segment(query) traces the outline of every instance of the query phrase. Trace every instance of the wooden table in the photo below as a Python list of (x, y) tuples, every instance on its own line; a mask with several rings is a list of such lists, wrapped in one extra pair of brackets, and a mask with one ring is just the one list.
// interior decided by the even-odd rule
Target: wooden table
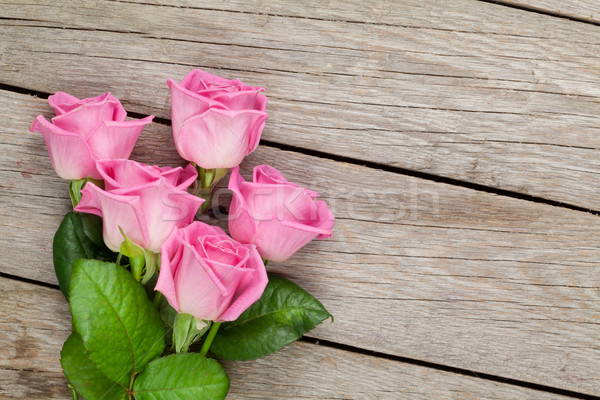
[(335, 316), (335, 323), (326, 322), (286, 349), (259, 361), (225, 363), (232, 382), (231, 399), (416, 399), (509, 399), (599, 398), (600, 394), (600, 187), (600, 3), (594, 0), (437, 1), (433, 0), (258, 1), (128, 0), (109, 1), (1, 0), (0, 190), (3, 196), (0, 208), (0, 397), (4, 399), (64, 399), (70, 397), (59, 365), (59, 351), (70, 330), (69, 309), (57, 286), (51, 259), (51, 241), (62, 217), (70, 208), (66, 183), (54, 174), (41, 135), (27, 131), (36, 114), (53, 115), (45, 98), (59, 89), (84, 98), (110, 91), (122, 100), (131, 117), (156, 114), (155, 123), (143, 132), (132, 159), (164, 165), (182, 165), (172, 145), (167, 78), (180, 79), (194, 67), (267, 88), (269, 117), (260, 148), (242, 164), (247, 178), (253, 165), (270, 162), (292, 180), (319, 191), (337, 216), (334, 239), (311, 243), (288, 262), (268, 267), (307, 287)]

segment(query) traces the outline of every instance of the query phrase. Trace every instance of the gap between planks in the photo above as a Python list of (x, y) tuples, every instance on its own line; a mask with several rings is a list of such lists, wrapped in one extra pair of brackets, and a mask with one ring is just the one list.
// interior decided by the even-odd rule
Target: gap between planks
[[(270, 82), (271, 110), (275, 119), (266, 127), (264, 137), (279, 142), (481, 184), (598, 210), (597, 150), (597, 90), (590, 84), (598, 81), (594, 67), (596, 28), (475, 1), (439, 4), (433, 1), (404, 0), (395, 4), (383, 1), (331, 3), (327, 8), (302, 5), (286, 0), (250, 5), (244, 2), (207, 2), (200, 8), (192, 1), (164, 0), (172, 6), (156, 7), (145, 2), (83, 3), (86, 13), (47, 0), (31, 8), (5, 1), (7, 17), (25, 20), (16, 24), (4, 23), (7, 59), (12, 60), (2, 81), (19, 86), (24, 82), (36, 90), (51, 92), (62, 88), (81, 96), (110, 88), (133, 110), (169, 118), (167, 90), (146, 90), (149, 81), (164, 88), (166, 76), (183, 76), (192, 65), (255, 82)], [(124, 32), (118, 17), (126, 17), (131, 33)], [(24, 22), (28, 19), (45, 20), (44, 24)], [(169, 19), (181, 21), (176, 25), (163, 23)], [(424, 75), (415, 86), (415, 76)], [(290, 15), (287, 19), (270, 15)]]
[[(440, 395), (482, 399), (499, 399), (515, 396), (525, 399), (553, 399), (572, 398), (596, 400), (600, 398), (576, 392), (441, 365), (384, 354), (322, 340), (304, 337), (277, 353), (262, 359), (245, 362), (222, 361), (232, 380), (231, 394), (226, 398), (258, 398), (263, 399), (290, 398), (296, 386), (304, 398), (323, 398), (327, 395), (334, 399), (346, 399), (358, 395), (374, 399), (395, 398), (402, 393), (413, 398), (431, 398), (434, 392)], [(66, 301), (57, 287), (35, 289), (41, 283), (0, 273), (0, 315), (8, 327), (0, 327), (0, 336), (3, 340), (4, 350), (0, 355), (0, 392), (11, 397), (18, 392), (30, 399), (38, 399), (36, 391), (43, 392), (44, 399), (65, 396), (68, 391), (58, 363), (60, 348), (70, 331)], [(286, 370), (292, 362), (296, 364), (295, 373), (291, 376), (271, 373)], [(431, 377), (444, 383), (429, 387), (422, 382), (418, 384), (419, 379), (429, 382)], [(34, 375), (44, 377), (44, 391), (35, 382)], [(310, 376), (310, 389), (303, 385), (303, 376)], [(39, 322), (34, 326), (27, 325), (30, 320)], [(27, 352), (22, 349), (26, 342)]]
[[(583, 212), (591, 213), (595, 215), (600, 215), (600, 210), (594, 210), (579, 206), (550, 199), (499, 188), (428, 173), (359, 159), (330, 153), (281, 143), (268, 140), (261, 140), (261, 144), (287, 151), (295, 152), (307, 155), (366, 167), (418, 178), (425, 180), (457, 186), (479, 191), (537, 203), (541, 203)], [(30, 89), (0, 83), (0, 90), (10, 91), (10, 92), (29, 95), (44, 99), (47, 99), (51, 94)], [(155, 117), (152, 122), (171, 126), (171, 120), (166, 118)], [(127, 110), (128, 116), (135, 118), (143, 118), (145, 115)]]
[[(578, 22), (600, 26), (600, 7), (595, 0), (576, 0), (576, 3), (571, 0), (514, 0), (477, 0), (482, 2), (516, 9), (568, 20)], [(584, 8), (592, 9), (596, 14), (584, 15)], [(580, 3), (589, 3), (584, 5)]]
[[(600, 25), (600, 21), (584, 17), (578, 8), (580, 1), (574, 4), (568, 4), (566, 10), (560, 9), (564, 7), (560, 0), (549, 1), (552, 3), (557, 3), (556, 7), (548, 7), (553, 5), (544, 0), (476, 0), (485, 3), (507, 7), (523, 11), (579, 22)], [(368, 24), (386, 26), (399, 26), (401, 25), (370, 21), (368, 22), (356, 20), (337, 18), (325, 18), (301, 16), (289, 13), (275, 12), (253, 12), (245, 10), (237, 10), (230, 8), (217, 8), (209, 6), (193, 5), (195, 6), (184, 6), (184, 8), (208, 11), (225, 11), (233, 13), (250, 14), (261, 16), (286, 17), (293, 17), (303, 19), (311, 19), (319, 21), (331, 21), (360, 24)], [(178, 5), (153, 3), (154, 6), (176, 8), (181, 8)], [(124, 3), (139, 4), (139, 1), (117, 0), (108, 0), (117, 3)], [(590, 3), (588, 7), (595, 7), (590, 0), (586, 0)], [(566, 3), (572, 3), (574, 0), (567, 0)]]
[[(336, 325), (325, 324), (308, 335), (321, 339), (455, 367), (596, 395), (600, 394), (595, 381), (597, 318), (598, 277), (596, 271), (598, 227), (595, 216), (440, 184), (261, 146), (242, 166), (242, 173), (248, 177), (250, 165), (267, 162), (287, 172), (291, 180), (314, 188), (328, 200), (338, 219), (336, 235), (331, 241), (315, 241), (288, 263), (272, 267), (313, 292), (336, 316)], [(65, 182), (54, 176), (42, 140), (26, 131), (33, 115), (51, 113), (43, 99), (6, 92), (3, 116), (6, 120), (3, 149), (11, 155), (1, 164), (5, 173), (6, 207), (0, 208), (9, 240), (0, 241), (9, 264), (2, 266), (7, 272), (55, 283), (51, 262), (42, 256), (51, 248), (51, 238), (63, 214), (70, 210)], [(139, 140), (133, 159), (177, 166), (182, 162), (174, 150), (169, 127), (153, 123)], [(414, 215), (403, 208), (413, 203), (409, 193), (427, 196), (415, 203)], [(40, 232), (34, 239), (23, 233), (28, 227)], [(313, 165), (314, 177), (301, 173), (307, 165)], [(30, 217), (47, 209), (52, 214)], [(19, 172), (29, 174), (30, 180), (22, 180)], [(217, 204), (227, 204), (224, 195)], [(393, 191), (381, 193), (381, 186)], [(13, 165), (20, 161), (20, 172)]]

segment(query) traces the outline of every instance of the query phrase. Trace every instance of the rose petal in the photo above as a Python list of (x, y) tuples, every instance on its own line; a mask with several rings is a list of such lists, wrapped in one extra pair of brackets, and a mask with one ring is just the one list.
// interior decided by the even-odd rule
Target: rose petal
[(242, 243), (252, 243), (252, 239), (255, 233), (255, 221), (250, 215), (247, 205), (241, 192), (240, 187), (245, 181), (239, 172), (239, 166), (232, 169), (228, 187), (233, 193), (233, 197), (230, 206), (228, 218), (228, 225), (231, 236), (236, 240)]
[[(69, 111), (77, 107), (82, 104), (80, 99), (65, 92), (58, 91), (53, 95), (49, 96), (48, 101), (50, 106), (54, 108), (56, 115), (60, 115)], [(87, 99), (90, 100), (95, 100), (106, 95), (101, 95), (94, 99)]]
[[(285, 177), (275, 168), (266, 164), (254, 166), (253, 173), (253, 183), (278, 184), (289, 185), (295, 187), (300, 187), (300, 186), (291, 182), (287, 181)], [(313, 199), (319, 196), (318, 193), (306, 188), (303, 188), (307, 195)]]
[(96, 169), (96, 162), (88, 145), (82, 138), (72, 132), (66, 131), (52, 124), (40, 115), (34, 121), (30, 128), (31, 133), (35, 131), (42, 133), (47, 147), (52, 164), (58, 176), (64, 179), (82, 179), (87, 177), (99, 179), (100, 175)]
[(187, 74), (182, 80), (181, 85), (187, 89), (194, 92), (198, 92), (213, 89), (227, 90), (227, 88), (234, 88), (237, 90), (260, 91), (264, 91), (264, 88), (245, 85), (241, 80), (230, 80), (207, 72), (200, 69), (194, 69)]
[(159, 252), (161, 245), (170, 234), (175, 227), (184, 227), (190, 224), (193, 220), (197, 211), (204, 200), (186, 192), (176, 188), (161, 179), (160, 181), (139, 188), (134, 192), (130, 192), (127, 194), (138, 196), (140, 200), (139, 208), (144, 215), (149, 241), (144, 247), (153, 252)]
[(178, 189), (186, 190), (197, 180), (198, 174), (196, 170), (192, 164), (188, 164), (178, 176), (175, 185)]
[(161, 169), (156, 167), (147, 165), (130, 160), (118, 159), (105, 159), (97, 161), (97, 168), (105, 182), (105, 190), (110, 191), (124, 189), (134, 190), (138, 187), (154, 182), (160, 179), (162, 175)]
[(171, 106), (172, 128), (175, 141), (177, 142), (184, 121), (194, 116), (202, 113), (209, 109), (209, 107), (222, 107), (219, 103), (195, 93), (187, 89), (170, 78), (167, 82), (169, 87), (171, 90)]
[(104, 159), (98, 161), (96, 165), (100, 174), (104, 180), (106, 190), (115, 191), (117, 189), (119, 194), (126, 194), (137, 189), (137, 188), (157, 181), (163, 179), (179, 190), (186, 190), (195, 181), (197, 174), (194, 167), (189, 165), (184, 169), (180, 167), (158, 167), (136, 162), (132, 160), (120, 159)]
[(272, 220), (259, 222), (254, 240), (259, 252), (263, 258), (276, 262), (282, 262), (287, 260), (303, 247), (316, 237), (318, 233), (306, 228), (301, 223), (294, 226), (286, 226), (287, 221), (279, 221), (275, 219)]
[(174, 277), (180, 311), (191, 314), (198, 318), (214, 321), (228, 308), (237, 288), (240, 276), (246, 272), (225, 267), (226, 272), (220, 271), (216, 272), (199, 257), (193, 247), (186, 243), (179, 244), (184, 247), (183, 254), (179, 267)]
[(226, 109), (231, 110), (250, 110), (265, 111), (268, 100), (266, 96), (259, 92), (255, 91), (239, 91), (237, 92), (227, 92), (214, 95), (213, 99), (223, 104)]
[(333, 228), (335, 220), (334, 216), (325, 201), (316, 201), (320, 224), (318, 228), (323, 230), (316, 239), (323, 239), (330, 238), (333, 234)]
[(114, 121), (124, 121), (126, 117), (126, 112), (120, 103), (118, 99), (109, 92), (103, 94), (92, 98), (80, 99), (64, 92), (58, 92), (48, 98), (49, 104), (54, 108), (57, 115), (60, 115), (68, 112), (80, 106), (85, 104), (98, 103), (106, 101), (111, 102), (115, 104), (115, 112), (110, 119)]
[(119, 104), (105, 100), (97, 103), (86, 103), (65, 113), (57, 116), (52, 119), (53, 124), (61, 128), (78, 134), (86, 139), (96, 127), (103, 121), (112, 121), (114, 115), (117, 111)]
[(179, 311), (179, 304), (177, 298), (174, 277), (181, 260), (183, 252), (183, 247), (179, 246), (179, 242), (176, 237), (178, 233), (178, 229), (176, 227), (165, 241), (161, 247), (161, 259), (159, 276), (154, 290), (161, 292), (165, 297), (169, 303), (175, 310)]
[[(99, 188), (92, 183), (88, 183), (82, 190), (82, 199), (75, 208), (76, 211), (95, 214), (102, 217), (103, 221), (103, 233), (105, 244), (113, 251), (118, 252), (124, 239), (120, 229), (121, 228), (126, 236), (136, 244), (144, 248), (148, 248), (150, 241), (147, 229), (147, 223), (144, 215), (141, 211), (140, 198), (135, 196), (123, 196), (107, 192)], [(159, 252), (156, 248), (155, 252)]]
[(317, 217), (317, 210), (313, 199), (306, 194), (303, 188), (289, 185), (273, 184), (258, 184), (245, 182), (240, 185), (240, 190), (246, 202), (247, 208), (251, 215), (256, 221), (267, 220), (274, 218), (281, 220), (293, 220), (311, 224)]
[(139, 120), (119, 122), (109, 121), (102, 121), (86, 140), (93, 152), (96, 159), (128, 159), (132, 152), (136, 142), (141, 132), (146, 125), (151, 123), (153, 116), (149, 116)]
[(205, 169), (216, 168), (231, 168), (239, 165), (245, 156), (253, 151), (258, 144), (264, 123), (268, 115), (259, 111), (237, 111), (233, 112), (217, 109), (210, 109), (201, 114), (186, 120), (176, 141), (178, 152), (183, 158), (194, 162)]
[(268, 282), (268, 278), (265, 266), (261, 258), (256, 249), (251, 248), (248, 261), (246, 263), (246, 268), (253, 271), (251, 274), (246, 274), (245, 279), (239, 282), (235, 297), (226, 311), (220, 315), (218, 321), (234, 321), (248, 308), (258, 300), (260, 299)]
[(219, 238), (215, 236), (212, 236), (204, 241), (203, 246), (204, 253), (203, 258), (205, 258), (211, 263), (218, 263), (233, 266), (243, 265), (248, 257), (248, 250), (244, 247), (236, 248), (230, 238), (227, 237), (223, 238)]
[[(261, 296), (267, 283), (267, 277), (264, 265), (255, 247), (251, 245), (244, 245), (229, 238), (222, 229), (196, 221), (184, 228), (175, 229), (162, 246), (162, 264), (156, 288), (164, 294), (171, 305), (179, 312), (188, 313), (202, 319), (216, 321), (233, 320)], [(224, 253), (244, 255), (243, 263), (235, 266), (226, 263), (228, 259), (222, 257)]]

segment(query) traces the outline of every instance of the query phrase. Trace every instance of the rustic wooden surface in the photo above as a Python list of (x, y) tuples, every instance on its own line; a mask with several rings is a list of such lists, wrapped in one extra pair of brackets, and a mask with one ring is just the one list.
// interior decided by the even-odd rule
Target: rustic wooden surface
[(327, 7), (288, 0), (250, 4), (246, 2), (198, 1), (135, 2), (86, 0), (75, 8), (70, 1), (42, 0), (24, 6), (20, 0), (3, 0), (3, 83), (48, 93), (63, 89), (80, 96), (110, 89), (130, 110), (169, 118), (169, 93), (165, 83), (168, 77), (182, 78), (189, 69), (198, 66), (268, 87), (269, 111), (278, 117), (270, 120), (263, 138), (279, 143), (470, 182), (567, 203), (589, 209), (600, 210), (597, 150), (600, 146), (598, 96), (600, 33), (597, 26), (473, 0), (441, 2), (437, 0), (342, 2)]
[[(232, 398), (544, 398), (600, 396), (600, 245), (600, 217), (584, 209), (600, 210), (597, 50), (600, 27), (541, 12), (571, 12), (572, 8), (534, 12), (487, 2), (461, 0), (448, 4), (432, 1), (299, 3), (288, 0), (265, 2), (184, 2), (86, 1), (76, 8), (65, 2), (39, 1), (28, 5), (2, 0), (0, 98), (0, 188), (1, 309), (0, 398), (66, 398), (57, 355), (70, 327), (65, 304), (57, 290), (35, 284), (56, 285), (50, 256), (52, 235), (70, 206), (66, 183), (54, 175), (41, 136), (26, 129), (37, 114), (52, 115), (43, 96), (61, 89), (86, 98), (110, 89), (133, 113), (152, 113), (164, 119), (145, 130), (131, 158), (163, 165), (181, 164), (170, 137), (167, 77), (179, 78), (195, 66), (266, 87), (270, 102), (265, 144), (244, 162), (242, 171), (248, 178), (252, 165), (267, 162), (282, 170), (288, 178), (321, 192), (336, 216), (336, 235), (330, 240), (312, 243), (285, 264), (270, 267), (308, 288), (337, 318), (306, 335), (322, 344), (300, 343), (281, 353), (257, 362), (226, 364), (233, 381)], [(216, 202), (226, 206), (228, 193), (221, 187)], [(226, 225), (223, 216), (212, 222)]]
[[(420, 399), (443, 398), (470, 399), (504, 399), (508, 398), (539, 399), (569, 398), (484, 380), (471, 376), (465, 376), (397, 362), (376, 357), (305, 343), (297, 343), (278, 353), (261, 360), (248, 362), (223, 362), (231, 378), (230, 399), (266, 399), (270, 398), (335, 399), (359, 398), (364, 399), (387, 399), (410, 398)], [(0, 281), (0, 293), (3, 306), (0, 310), (0, 339), (3, 345), (0, 351), (0, 398), (5, 399), (65, 399), (70, 397), (57, 355), (72, 330), (67, 322), (70, 318), (68, 308), (60, 291), (23, 282), (12, 282), (5, 279)]]
[(600, 3), (595, 0), (500, 0), (499, 3), (529, 8), (543, 12), (554, 14), (555, 16), (573, 18), (591, 22), (600, 23)]

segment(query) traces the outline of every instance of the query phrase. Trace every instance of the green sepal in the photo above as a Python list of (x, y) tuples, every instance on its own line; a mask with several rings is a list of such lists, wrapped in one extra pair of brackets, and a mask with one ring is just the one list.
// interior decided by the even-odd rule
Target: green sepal
[(69, 181), (69, 192), (71, 199), (73, 207), (77, 206), (77, 205), (81, 200), (82, 196), (81, 191), (89, 181), (90, 182), (103, 189), (104, 187), (104, 182), (101, 180), (97, 180), (90, 178), (84, 178), (82, 179), (77, 179)]
[(269, 282), (261, 298), (243, 313), (236, 321), (223, 323), (210, 348), (211, 352), (221, 358), (232, 360), (249, 360), (263, 357), (284, 347), (296, 340), (326, 319), (332, 316), (318, 300), (299, 286), (280, 276), (269, 274)]
[(229, 379), (223, 368), (216, 360), (210, 359), (195, 353), (182, 353), (160, 358), (149, 363), (141, 374), (135, 379), (133, 387), (133, 394), (136, 400), (162, 400), (183, 399), (206, 400), (220, 400), (226, 397), (230, 384)]
[(160, 258), (160, 254), (155, 253), (145, 249), (144, 258), (145, 256), (145, 268), (142, 276), (141, 283), (144, 285), (153, 277), (157, 269), (157, 264)]
[(133, 276), (136, 281), (140, 282), (145, 263), (145, 257), (143, 256), (139, 256), (137, 257), (129, 257), (130, 266), (131, 268), (131, 272)]
[(121, 244), (119, 252), (129, 258), (144, 257), (145, 253), (144, 249), (130, 240), (125, 234), (122, 228), (120, 226), (119, 229), (124, 239), (124, 240)]
[(190, 345), (199, 340), (206, 331), (210, 328), (211, 322), (198, 319), (191, 315), (184, 313), (180, 313), (175, 316), (173, 327), (173, 342), (177, 353), (187, 352)]
[(124, 387), (110, 379), (93, 363), (88, 354), (78, 333), (73, 332), (65, 342), (61, 352), (61, 364), (64, 373), (67, 378), (76, 391), (88, 400), (119, 400), (124, 399), (127, 393)]
[(198, 173), (198, 180), (201, 187), (205, 188), (209, 188), (211, 189), (227, 174), (228, 170), (227, 168), (205, 169), (201, 167), (196, 166)]
[(144, 289), (125, 268), (112, 263), (105, 263), (95, 260), (78, 259), (74, 264), (71, 281), (70, 304), (74, 328), (80, 335), (91, 359), (106, 376), (125, 387), (129, 387), (132, 374), (139, 373), (147, 363), (160, 355), (164, 348), (164, 327), (158, 312), (148, 298)]
[(56, 275), (62, 292), (68, 300), (70, 282), (73, 262), (80, 258), (100, 259), (106, 261), (114, 261), (117, 255), (109, 250), (104, 243), (102, 233), (102, 219), (96, 215), (76, 212), (69, 212), (64, 217), (59, 227), (54, 236), (53, 243), (53, 261)]

